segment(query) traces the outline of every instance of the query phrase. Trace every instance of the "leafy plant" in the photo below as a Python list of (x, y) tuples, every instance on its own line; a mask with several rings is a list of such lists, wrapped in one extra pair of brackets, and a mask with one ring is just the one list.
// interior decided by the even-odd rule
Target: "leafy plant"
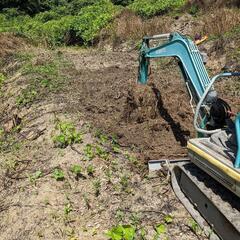
[(101, 144), (103, 144), (107, 142), (108, 138), (108, 136), (104, 134), (101, 130), (97, 130), (95, 134), (96, 137), (100, 140)]
[(58, 168), (56, 169), (55, 169), (52, 175), (53, 178), (58, 181), (63, 181), (65, 177), (64, 174), (63, 170), (62, 170)]
[(167, 231), (167, 228), (165, 224), (161, 223), (162, 224), (158, 224), (155, 228), (156, 234), (154, 238), (154, 240), (160, 239), (159, 238), (160, 236), (164, 236), (167, 237), (165, 235)]
[(165, 223), (169, 224), (173, 222), (173, 217), (170, 215), (166, 215), (164, 218)]
[[(47, 7), (42, 7), (46, 5), (38, 4), (43, 1), (31, 0), (35, 2), (33, 5), (28, 5), (28, 9), (32, 9), (32, 6), (36, 15), (31, 15), (15, 14), (9, 18), (9, 14), (0, 14), (0, 32), (14, 32), (22, 35), (38, 43), (42, 43), (47, 44), (52, 47), (73, 41), (83, 44), (91, 44), (97, 39), (102, 28), (106, 27), (117, 13), (119, 8), (113, 4), (110, 0), (101, 0), (97, 1), (93, 0), (88, 1), (86, 0), (75, 0), (69, 1), (63, 0), (54, 2), (59, 3), (54, 5), (52, 0), (44, 0), (44, 2), (48, 2)], [(37, 13), (41, 11), (41, 6), (43, 10), (49, 10), (42, 13)], [(19, 4), (14, 4), (16, 8)]]
[(105, 172), (105, 174), (108, 180), (108, 183), (111, 183), (112, 173), (113, 172), (109, 169), (108, 168)]
[(198, 234), (201, 230), (200, 226), (198, 224), (194, 219), (190, 219), (188, 224), (191, 230), (196, 234)]
[(136, 236), (136, 230), (133, 226), (129, 225), (119, 225), (115, 227), (114, 227), (107, 232), (106, 235), (112, 240), (134, 240)]
[(22, 90), (21, 94), (17, 97), (16, 102), (17, 105), (20, 106), (26, 106), (28, 105), (36, 99), (38, 94), (36, 90), (33, 88), (29, 87), (27, 88), (23, 90)]
[(72, 212), (73, 209), (72, 208), (71, 203), (67, 203), (64, 207), (64, 213), (66, 216), (71, 212)]
[(96, 146), (96, 155), (105, 160), (107, 160), (109, 156), (108, 152), (102, 147), (100, 146)]
[(84, 147), (83, 152), (84, 150), (84, 154), (87, 160), (92, 160), (95, 156), (95, 155), (92, 144), (88, 144)]
[(70, 169), (73, 174), (74, 174), (76, 178), (80, 177), (82, 173), (82, 167), (79, 165), (78, 164), (71, 166), (71, 169)]
[(173, 9), (177, 9), (185, 5), (187, 1), (185, 0), (136, 0), (128, 7), (132, 10), (145, 17), (149, 17), (163, 13)]
[(81, 133), (76, 131), (76, 129), (72, 123), (70, 122), (63, 122), (59, 121), (56, 126), (56, 127), (59, 132), (59, 134), (53, 137), (54, 144), (58, 147), (62, 148), (66, 148), (69, 145), (71, 145), (75, 143), (81, 143), (82, 141), (82, 135)]
[(42, 175), (42, 171), (39, 170), (37, 171), (31, 175), (28, 176), (28, 177), (30, 181), (30, 182), (35, 184), (37, 179), (40, 179), (38, 178), (42, 177), (43, 173)]
[(130, 153), (125, 153), (125, 157), (133, 164), (136, 165), (140, 164), (139, 163), (136, 157), (129, 154)]
[(0, 87), (2, 85), (6, 78), (6, 76), (2, 73), (0, 73)]
[(88, 175), (94, 176), (93, 175), (95, 171), (94, 166), (90, 164), (90, 165), (87, 166), (87, 171)]

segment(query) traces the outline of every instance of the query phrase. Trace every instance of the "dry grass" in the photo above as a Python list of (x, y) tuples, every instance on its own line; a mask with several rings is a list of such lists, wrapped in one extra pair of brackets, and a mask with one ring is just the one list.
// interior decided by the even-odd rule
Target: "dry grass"
[(222, 8), (218, 9), (218, 14), (214, 13), (210, 14), (209, 13), (204, 16), (203, 15), (203, 20), (204, 24), (203, 31), (206, 34), (211, 35), (215, 35), (219, 36), (225, 33), (230, 31), (234, 28), (240, 25), (240, 11), (237, 9), (233, 9)]
[(189, 5), (193, 5), (193, 4), (198, 6), (203, 9), (206, 10), (210, 8), (214, 8), (214, 9), (218, 8), (227, 7), (240, 7), (240, 3), (239, 0), (207, 0), (189, 0)]
[(112, 27), (108, 32), (111, 36), (113, 41), (115, 44), (123, 42), (127, 40), (138, 40), (142, 38), (143, 36), (148, 35), (152, 35), (162, 33), (168, 31), (169, 25), (169, 24), (172, 20), (168, 17), (155, 17), (151, 19), (145, 20), (144, 20), (139, 16), (136, 15), (136, 14), (129, 10), (125, 10), (121, 12), (121, 13), (115, 20)]
[(10, 33), (1, 33), (0, 36), (0, 58), (7, 57), (5, 56), (10, 55), (12, 54), (18, 50), (24, 47), (26, 44), (23, 39), (17, 37)]

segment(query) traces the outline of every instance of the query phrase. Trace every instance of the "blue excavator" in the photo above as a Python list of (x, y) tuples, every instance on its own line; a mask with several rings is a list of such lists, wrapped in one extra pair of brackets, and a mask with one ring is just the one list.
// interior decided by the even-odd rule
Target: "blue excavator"
[(231, 108), (227, 102), (219, 97), (213, 84), (220, 79), (234, 77), (234, 80), (239, 81), (240, 72), (224, 72), (210, 78), (205, 67), (203, 54), (199, 50), (196, 44), (191, 39), (176, 32), (173, 33), (165, 34), (144, 37), (142, 43), (139, 56), (139, 63), (138, 82), (142, 84), (146, 84), (149, 76), (150, 64), (151, 59), (166, 57), (172, 57), (176, 58), (182, 74), (194, 113), (193, 125), (197, 133), (197, 138), (190, 139), (187, 144), (188, 156), (188, 161), (181, 163), (173, 164), (171, 171), (172, 186), (176, 194), (193, 217), (206, 233), (210, 239), (237, 240), (240, 239), (240, 113), (236, 114), (232, 113)]

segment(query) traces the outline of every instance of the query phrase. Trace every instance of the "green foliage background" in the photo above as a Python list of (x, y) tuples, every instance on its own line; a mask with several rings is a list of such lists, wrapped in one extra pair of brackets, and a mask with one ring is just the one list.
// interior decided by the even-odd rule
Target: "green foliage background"
[(0, 32), (12, 32), (25, 37), (37, 43), (45, 43), (50, 46), (54, 46), (64, 44), (71, 44), (75, 43), (87, 45), (93, 44), (98, 38), (101, 30), (109, 25), (116, 15), (121, 12), (124, 8), (128, 8), (144, 17), (149, 17), (163, 13), (173, 9), (177, 9), (185, 4), (186, 0), (100, 0), (18, 0), (3, 0), (0, 4)]

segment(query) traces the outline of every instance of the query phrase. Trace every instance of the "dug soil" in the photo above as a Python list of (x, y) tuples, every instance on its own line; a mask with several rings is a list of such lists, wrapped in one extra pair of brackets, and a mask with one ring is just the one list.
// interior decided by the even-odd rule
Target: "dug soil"
[(186, 144), (188, 139), (194, 136), (193, 126), (192, 122), (193, 116), (184, 84), (177, 66), (177, 62), (171, 59), (152, 62), (151, 70), (151, 74), (147, 85), (141, 85), (137, 83), (137, 72), (138, 58), (137, 53), (116, 52), (106, 53), (93, 52), (90, 54), (75, 55), (69, 52), (64, 54), (74, 62), (77, 72), (76, 77), (69, 87), (68, 91), (72, 93), (67, 100), (73, 111), (80, 111), (84, 113), (85, 117), (96, 126), (106, 131), (106, 133), (117, 136), (121, 145), (125, 147), (130, 147), (139, 153), (139, 157), (144, 160), (167, 158), (178, 158), (186, 156)]

